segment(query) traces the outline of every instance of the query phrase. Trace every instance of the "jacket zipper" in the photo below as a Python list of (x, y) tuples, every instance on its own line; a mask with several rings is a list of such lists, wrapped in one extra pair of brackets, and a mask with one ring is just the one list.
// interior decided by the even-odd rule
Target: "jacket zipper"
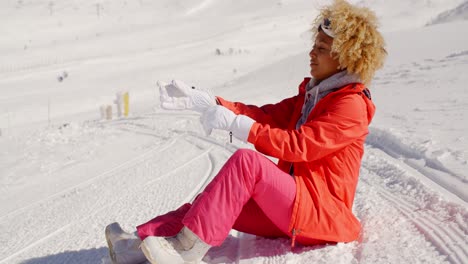
[(293, 228), (292, 231), (292, 237), (291, 248), (294, 248), (295, 247), (296, 235), (299, 234), (300, 230), (298, 229)]

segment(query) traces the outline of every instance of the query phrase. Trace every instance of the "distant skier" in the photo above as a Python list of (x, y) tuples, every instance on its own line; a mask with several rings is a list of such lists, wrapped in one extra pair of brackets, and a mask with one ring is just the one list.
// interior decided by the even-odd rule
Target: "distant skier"
[[(202, 113), (201, 121), (208, 135), (213, 129), (230, 130), (237, 139), (253, 144), (257, 151), (242, 149), (235, 152), (211, 182), (192, 204), (185, 204), (176, 210), (157, 217), (137, 227), (137, 233), (125, 233), (116, 222), (106, 227), (106, 235), (112, 260), (116, 263), (138, 263), (147, 259), (152, 263), (199, 263), (211, 246), (219, 246), (226, 238), (231, 229), (266, 237), (290, 237), (293, 245), (297, 242), (306, 245), (339, 242), (349, 242), (357, 239), (360, 232), (360, 223), (352, 212), (352, 208), (365, 141), (375, 108), (367, 88), (376, 70), (382, 66), (386, 55), (384, 39), (377, 29), (377, 20), (373, 12), (368, 9), (354, 6), (343, 0), (335, 0), (333, 4), (324, 8), (316, 19), (314, 29), (314, 44), (309, 54), (312, 78), (305, 78), (299, 86), (299, 93), (276, 104), (269, 104), (261, 107), (232, 102), (191, 87), (179, 81), (173, 81), (169, 84), (160, 83), (162, 107), (168, 109), (191, 109)], [(263, 155), (274, 157), (280, 161), (276, 165)]]

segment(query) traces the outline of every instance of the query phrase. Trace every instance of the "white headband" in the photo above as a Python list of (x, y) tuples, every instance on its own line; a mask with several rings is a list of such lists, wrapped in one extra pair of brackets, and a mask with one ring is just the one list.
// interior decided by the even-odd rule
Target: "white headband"
[(325, 18), (322, 22), (319, 27), (322, 29), (325, 34), (333, 38), (335, 37), (335, 35), (331, 28), (331, 23), (329, 19), (327, 18)]

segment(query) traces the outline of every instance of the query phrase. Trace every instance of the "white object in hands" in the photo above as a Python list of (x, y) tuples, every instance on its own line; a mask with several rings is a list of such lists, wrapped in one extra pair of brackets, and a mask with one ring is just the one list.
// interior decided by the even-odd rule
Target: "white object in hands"
[(141, 243), (141, 239), (134, 233), (130, 233), (126, 232), (122, 229), (118, 223), (112, 223), (105, 228), (105, 233), (107, 244), (108, 242), (109, 253), (112, 263), (124, 264), (128, 264), (141, 263), (146, 259), (143, 253), (140, 248)]
[(142, 242), (141, 247), (142, 250), (147, 259), (153, 264), (172, 263), (170, 264), (200, 263), (200, 262), (208, 251), (211, 246), (204, 242), (187, 227), (183, 227), (181, 231), (174, 237), (167, 237), (169, 238), (161, 237), (149, 236)]
[(209, 107), (202, 115), (200, 120), (207, 135), (210, 135), (213, 129), (219, 129), (224, 130), (231, 131), (235, 137), (242, 141), (247, 142), (248, 137), (252, 126), (255, 121), (251, 118), (247, 116), (243, 115), (236, 115), (230, 110), (222, 106), (217, 105)]
[(187, 109), (196, 111), (201, 113), (205, 111), (208, 107), (216, 105), (216, 100), (214, 96), (209, 92), (205, 90), (195, 89), (186, 84), (181, 81), (174, 80), (170, 83), (167, 83), (160, 81), (157, 82), (160, 90), (160, 96), (161, 106), (163, 109), (174, 110), (183, 110)]

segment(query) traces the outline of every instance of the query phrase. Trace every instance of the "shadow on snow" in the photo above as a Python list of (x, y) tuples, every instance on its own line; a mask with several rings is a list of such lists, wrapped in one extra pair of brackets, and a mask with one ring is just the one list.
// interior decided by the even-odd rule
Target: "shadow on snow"
[(70, 264), (75, 264), (73, 263), (80, 264), (86, 263), (93, 264), (102, 264), (102, 257), (107, 257), (108, 253), (107, 247), (100, 247), (102, 248), (89, 249), (85, 249), (78, 251), (68, 251), (52, 255), (42, 257), (34, 258), (21, 262), (21, 264), (61, 264), (65, 263)]

